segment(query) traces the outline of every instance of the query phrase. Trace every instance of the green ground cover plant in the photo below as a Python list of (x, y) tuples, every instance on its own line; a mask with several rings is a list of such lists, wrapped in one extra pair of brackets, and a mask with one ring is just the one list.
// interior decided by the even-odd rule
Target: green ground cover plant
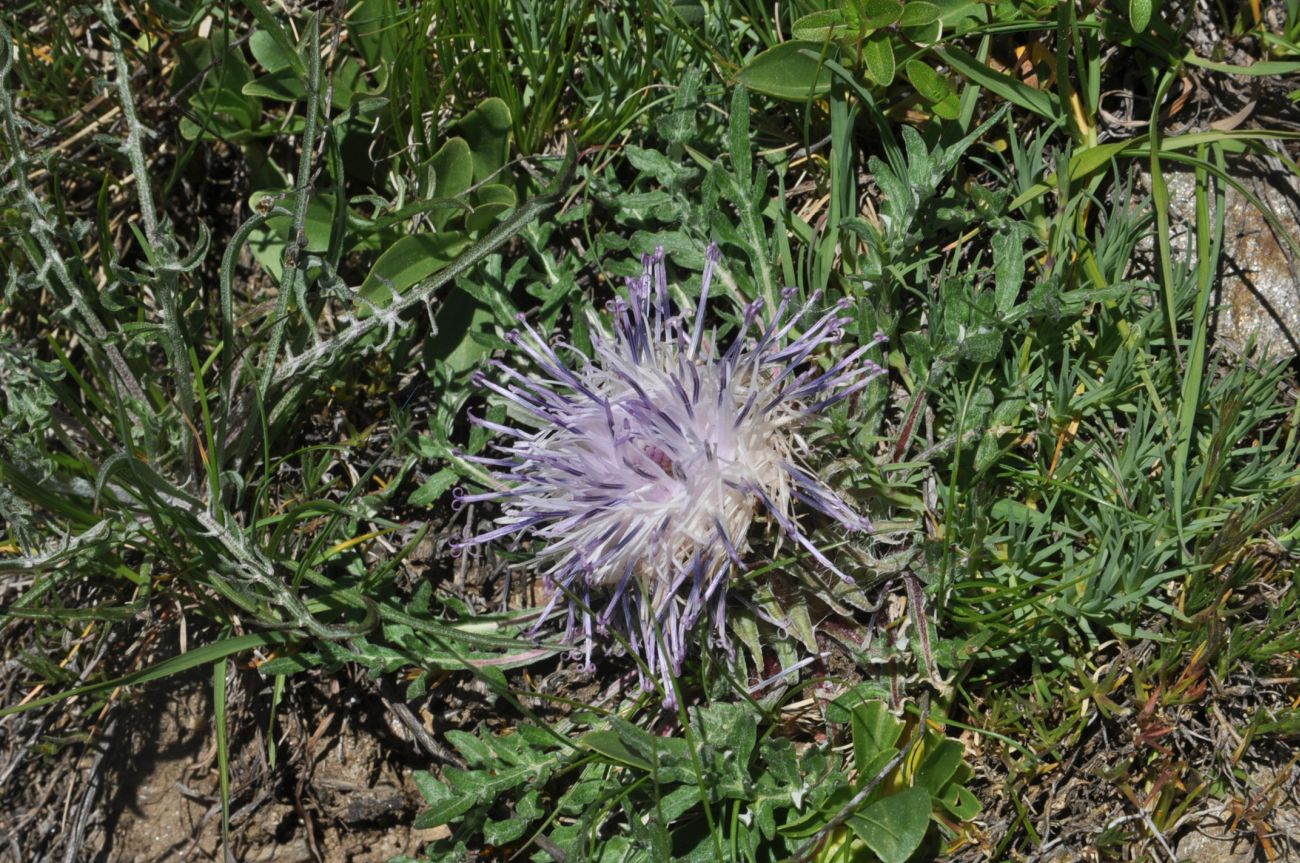
[[(409, 860), (1025, 860), (1086, 853), (1107, 860), (1191, 860), (1193, 836), (1211, 831), (1272, 860), (1296, 851), (1300, 684), (1300, 405), (1295, 357), (1227, 343), (1216, 328), (1233, 232), (1228, 198), (1242, 199), (1296, 265), (1300, 238), (1258, 183), (1294, 190), (1300, 178), (1300, 2), (861, 0), (839, 3), (342, 0), (334, 4), (103, 0), (64, 8), (20, 1), (0, 12), (0, 613), (5, 659), (0, 712), (0, 853), (16, 860), (170, 859), (136, 844), (121, 813), (137, 805), (132, 719), (196, 697), (212, 735), (207, 812), (188, 847), (213, 859), (252, 859), (301, 840), (314, 860), (349, 859), (345, 837), (405, 832), (385, 856)], [(824, 556), (760, 528), (726, 585), (725, 652), (696, 646), (671, 681), (644, 686), (640, 650), (614, 627), (588, 669), (564, 620), (541, 619), (550, 598), (529, 540), (465, 546), (501, 514), (492, 503), (457, 504), (499, 482), (483, 463), (518, 415), (475, 376), (518, 367), (520, 322), (589, 356), (624, 285), (658, 249), (683, 309), (698, 301), (711, 243), (721, 256), (706, 324), (721, 345), (747, 330), (746, 307), (792, 300), (844, 311), (838, 343), (811, 355), (822, 368), (881, 333), (880, 374), (801, 428), (811, 470), (875, 527), (855, 534), (808, 508), (798, 522)], [(394, 763), (410, 793), (379, 816), (349, 821), (314, 783), (323, 749), (375, 725), (371, 774)], [(1191, 176), (1190, 220), (1169, 200), (1173, 175)]]

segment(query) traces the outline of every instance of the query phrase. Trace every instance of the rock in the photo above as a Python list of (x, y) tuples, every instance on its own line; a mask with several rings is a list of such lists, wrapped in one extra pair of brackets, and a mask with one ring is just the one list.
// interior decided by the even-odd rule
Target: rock
[[(1243, 351), (1252, 338), (1263, 356), (1282, 360), (1300, 354), (1300, 261), (1290, 253), (1285, 239), (1276, 235), (1257, 207), (1231, 186), (1227, 189), (1223, 255), (1213, 303), (1217, 306), (1212, 321), (1213, 333), (1220, 342)], [(1175, 257), (1187, 246), (1190, 226), (1195, 222), (1195, 180), (1193, 172), (1166, 170), (1165, 177), (1169, 188), (1171, 224)], [(1300, 245), (1300, 196), (1286, 193), (1261, 176), (1251, 175), (1242, 167), (1232, 175), (1270, 208), (1292, 240)]]

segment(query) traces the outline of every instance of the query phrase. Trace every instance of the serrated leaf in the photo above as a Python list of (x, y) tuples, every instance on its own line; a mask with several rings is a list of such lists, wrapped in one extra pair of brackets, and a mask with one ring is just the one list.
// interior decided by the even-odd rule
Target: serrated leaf
[(737, 76), (738, 81), (750, 89), (779, 99), (800, 102), (826, 95), (832, 87), (832, 74), (820, 58), (824, 50), (829, 50), (828, 58), (833, 59), (839, 54), (833, 48), (825, 49), (822, 43), (798, 40), (778, 44), (756, 55)]
[(995, 308), (1005, 316), (1014, 306), (1022, 285), (1025, 271), (1024, 248), (1024, 234), (1020, 223), (1014, 222), (1004, 229), (995, 233), (991, 239), (995, 276)]
[(1007, 434), (1015, 431), (1025, 399), (1020, 397), (1005, 399), (997, 404), (992, 413), (986, 433), (982, 438), (976, 452), (974, 467), (977, 472), (982, 472), (992, 465), (1001, 454), (1001, 439)]
[(623, 152), (634, 168), (651, 176), (661, 184), (670, 187), (690, 179), (697, 173), (696, 169), (675, 163), (663, 154), (657, 151), (630, 145)]
[(475, 734), (459, 730), (448, 730), (445, 734), (445, 738), (462, 754), (470, 766), (483, 766), (489, 764), (492, 754), (490, 748)]
[(535, 776), (536, 770), (534, 766), (521, 766), (512, 768), (491, 771), (465, 770), (449, 767), (445, 768), (443, 772), (444, 778), (456, 791), (472, 797), (471, 802), (490, 802), (504, 792), (527, 782)]
[(994, 361), (1000, 355), (1002, 346), (1002, 334), (998, 331), (991, 328), (981, 328), (968, 332), (958, 346), (959, 356), (964, 360), (977, 363), (986, 363)]
[(515, 841), (523, 835), (530, 823), (526, 818), (512, 817), (497, 821), (490, 819), (485, 820), (483, 828), (483, 839), (491, 845), (505, 845)]
[(791, 741), (786, 738), (777, 737), (766, 739), (760, 747), (761, 758), (772, 778), (783, 785), (797, 785), (802, 781), (797, 754)]
[(289, 675), (313, 668), (319, 665), (321, 660), (318, 654), (310, 653), (299, 653), (275, 657), (258, 665), (257, 670), (262, 674), (268, 676)]
[(516, 813), (521, 817), (533, 820), (541, 817), (546, 813), (541, 803), (540, 791), (534, 790), (524, 795), (515, 806)]
[(860, 840), (884, 863), (905, 863), (921, 844), (929, 827), (931, 806), (929, 794), (924, 789), (912, 787), (883, 798), (869, 805), (859, 812), (849, 816), (847, 823)]
[(663, 826), (669, 826), (687, 812), (700, 803), (700, 791), (695, 785), (682, 785), (661, 797), (654, 813), (657, 818), (662, 814)]
[(457, 475), (455, 471), (449, 468), (444, 468), (431, 476), (408, 497), (408, 505), (417, 507), (428, 506), (442, 496), (457, 480)]
[(929, 366), (933, 358), (933, 350), (928, 337), (920, 333), (912, 332), (902, 333), (902, 341), (904, 350), (908, 357), (922, 366)]
[(700, 71), (694, 67), (689, 67), (683, 74), (674, 97), (672, 109), (659, 116), (655, 122), (655, 127), (662, 138), (672, 144), (685, 144), (695, 137), (698, 127), (698, 108), (696, 96), (700, 80)]
[(417, 785), (429, 807), (418, 814), (414, 822), (418, 829), (429, 829), (446, 823), (469, 811), (475, 804), (475, 799), (468, 795), (458, 793), (444, 783), (433, 778), (430, 774), (420, 771), (416, 778)]
[(888, 86), (893, 83), (896, 71), (894, 51), (891, 37), (886, 33), (876, 33), (866, 39), (862, 45), (862, 55), (867, 73), (880, 86)]

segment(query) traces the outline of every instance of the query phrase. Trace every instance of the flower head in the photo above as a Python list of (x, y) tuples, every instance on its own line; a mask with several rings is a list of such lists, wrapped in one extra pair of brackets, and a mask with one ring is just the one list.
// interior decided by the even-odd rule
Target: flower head
[(580, 628), (588, 664), (596, 635), (617, 627), (671, 696), (670, 678), (679, 673), (696, 621), (709, 619), (707, 642), (730, 650), (724, 625), (729, 576), (745, 568), (752, 522), (763, 516), (831, 573), (848, 580), (798, 526), (796, 500), (834, 519), (850, 531), (870, 531), (871, 524), (805, 466), (809, 445), (799, 431), (814, 415), (863, 388), (884, 371), (864, 355), (885, 338), (881, 335), (832, 361), (824, 350), (841, 339), (847, 301), (815, 315), (819, 293), (798, 305), (790, 288), (764, 325), (762, 301), (749, 304), (728, 349), (721, 353), (705, 320), (709, 294), (720, 255), (716, 246), (708, 247), (697, 308), (678, 307), (669, 296), (662, 249), (643, 258), (643, 275), (628, 280), (626, 298), (612, 302), (613, 333), (593, 326), (591, 356), (559, 341), (553, 345), (526, 323), (509, 338), (532, 362), (530, 375), (498, 361), (499, 380), (480, 373), (478, 383), (507, 400), (523, 427), (500, 425), (475, 416), (475, 423), (509, 438), (496, 457), (477, 458), (502, 480), (501, 490), (458, 497), (456, 502), (499, 501), (503, 508), (494, 528), (466, 541), (469, 546), (513, 535), (530, 535), (541, 543), (536, 556), (548, 584), (556, 587), (544, 620), (561, 600), (567, 601), (570, 635)]

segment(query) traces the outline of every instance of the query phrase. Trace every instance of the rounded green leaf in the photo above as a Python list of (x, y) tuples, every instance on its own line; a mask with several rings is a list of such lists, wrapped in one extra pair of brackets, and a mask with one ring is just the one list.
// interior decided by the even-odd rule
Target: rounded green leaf
[(928, 25), (938, 20), (940, 16), (940, 10), (935, 4), (926, 0), (910, 0), (904, 7), (898, 22), (901, 27), (911, 27)]
[(465, 226), (468, 231), (473, 232), (487, 230), (499, 215), (514, 208), (517, 203), (517, 197), (512, 188), (499, 184), (487, 184), (478, 189), (473, 196), (473, 211), (465, 216)]
[(866, 0), (863, 4), (862, 27), (868, 30), (874, 30), (892, 25), (899, 21), (903, 14), (903, 4), (898, 0)]
[[(433, 156), (430, 163), (435, 175), (435, 185), (434, 192), (439, 198), (456, 199), (465, 193), (473, 183), (474, 165), (469, 144), (463, 138), (453, 137), (445, 142)], [(453, 213), (449, 210), (431, 214), (431, 220), (436, 227), (441, 228), (445, 225)]]
[(906, 63), (904, 69), (905, 75), (921, 97), (932, 103), (939, 103), (954, 93), (954, 89), (945, 77), (941, 75), (925, 62), (914, 59)]
[(876, 801), (847, 819), (847, 823), (860, 840), (884, 863), (905, 863), (923, 841), (930, 823), (931, 803), (930, 795), (922, 788), (912, 787)]
[(486, 98), (472, 111), (460, 120), (457, 126), (468, 144), (472, 154), (475, 180), (480, 182), (489, 178), (504, 166), (509, 154), (509, 140), (512, 127), (512, 120), (509, 108), (503, 100), (497, 97)]
[[(797, 40), (781, 43), (759, 54), (738, 74), (738, 81), (750, 89), (776, 98), (794, 101), (804, 101), (826, 95), (831, 90), (832, 74), (819, 57), (825, 49), (821, 43)], [(832, 49), (831, 58), (838, 53)]]
[(792, 26), (791, 31), (795, 40), (822, 42), (839, 39), (857, 34), (860, 23), (856, 15), (850, 7), (817, 11), (801, 17)]
[[(362, 285), (360, 293), (368, 301), (378, 307), (385, 307), (397, 296), (444, 267), (470, 243), (463, 233), (455, 232), (443, 232), (435, 234), (420, 234), (407, 236), (398, 240), (380, 255)], [(356, 311), (359, 316), (368, 316), (369, 311), (364, 305)]]
[(1145, 32), (1151, 21), (1153, 10), (1153, 0), (1129, 0), (1128, 7), (1128, 15), (1131, 27), (1138, 32)]
[(954, 783), (948, 785), (936, 798), (946, 810), (959, 819), (964, 821), (968, 821), (976, 817), (982, 810), (982, 805), (972, 792), (963, 786)]
[(862, 56), (868, 75), (878, 84), (886, 87), (893, 83), (896, 71), (895, 58), (891, 37), (885, 33), (876, 33), (869, 37), (862, 45)]
[(295, 55), (269, 32), (261, 29), (255, 29), (249, 37), (249, 47), (254, 57), (267, 73), (273, 73), (293, 67)]

